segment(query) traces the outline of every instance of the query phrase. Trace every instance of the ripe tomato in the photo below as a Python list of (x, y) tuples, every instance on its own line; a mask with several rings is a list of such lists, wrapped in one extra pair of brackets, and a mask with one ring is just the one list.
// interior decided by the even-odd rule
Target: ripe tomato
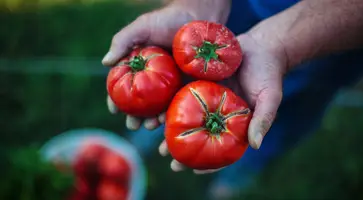
[(98, 166), (99, 160), (107, 150), (106, 147), (103, 146), (99, 144), (93, 143), (87, 143), (83, 146), (82, 146), (75, 159), (75, 161), (73, 165), (73, 169), (74, 169), (76, 175), (80, 177), (85, 178), (87, 182), (92, 182), (97, 181), (98, 175)]
[(76, 192), (75, 192), (71, 194), (70, 197), (67, 198), (67, 200), (83, 200), (87, 199), (88, 196), (84, 194)]
[(126, 200), (127, 198), (127, 189), (107, 179), (105, 179), (101, 181), (97, 189), (97, 196), (99, 200)]
[(221, 24), (207, 21), (193, 21), (181, 27), (176, 34), (173, 41), (173, 55), (176, 62), (181, 69), (183, 71), (187, 74), (199, 79), (215, 81), (219, 81), (229, 77), (238, 69), (242, 61), (242, 50), (238, 41), (232, 32), (228, 28)]
[(251, 112), (246, 102), (236, 95), (229, 89), (213, 82), (198, 80), (190, 83), (183, 87), (175, 96), (171, 103), (167, 112), (166, 121), (165, 134), (167, 145), (172, 157), (190, 168), (199, 169), (217, 169), (231, 164), (241, 158), (248, 146), (247, 130), (251, 117)]
[(180, 71), (178, 69), (171, 55), (170, 55), (164, 50), (155, 46), (150, 46), (143, 48), (138, 48), (132, 51), (128, 57), (120, 61), (118, 65), (110, 70), (107, 79), (107, 89), (110, 96), (113, 101), (122, 112), (139, 117), (148, 117), (158, 115), (166, 109), (172, 98), (181, 85)]
[(116, 153), (110, 150), (100, 158), (99, 163), (99, 169), (101, 176), (111, 178), (120, 182), (128, 184), (131, 175), (131, 171), (129, 163), (122, 157)]

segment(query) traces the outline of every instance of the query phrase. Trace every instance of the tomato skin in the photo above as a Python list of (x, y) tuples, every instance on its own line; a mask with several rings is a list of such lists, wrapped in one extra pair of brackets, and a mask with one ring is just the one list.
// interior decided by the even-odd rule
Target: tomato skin
[[(242, 50), (240, 45), (233, 32), (223, 25), (213, 22), (196, 20), (186, 24), (179, 29), (174, 38), (172, 47), (173, 49), (173, 56), (177, 64), (181, 69), (185, 73), (198, 79), (214, 81), (219, 81), (227, 78), (233, 75), (241, 64), (242, 60)], [(197, 54), (197, 48), (202, 47), (204, 40), (220, 47), (214, 51), (218, 58), (207, 61), (203, 57), (196, 58)], [(205, 62), (206, 66), (206, 72), (205, 69)]]
[(131, 171), (129, 163), (122, 157), (116, 153), (112, 151), (108, 151), (108, 152), (104, 154), (102, 158), (100, 158), (99, 163), (99, 171), (101, 176), (104, 177), (110, 178), (126, 185), (128, 185), (131, 175)]
[(126, 200), (128, 195), (128, 192), (126, 188), (121, 186), (110, 180), (106, 179), (105, 179), (101, 181), (97, 189), (97, 198), (100, 200)]
[(72, 193), (70, 197), (67, 198), (67, 200), (81, 200), (90, 199), (88, 195), (83, 194), (81, 193), (76, 192)]
[[(168, 148), (173, 158), (190, 168), (203, 170), (208, 169), (216, 169), (230, 165), (242, 157), (248, 146), (248, 135), (247, 137), (248, 126), (252, 116), (250, 111), (246, 102), (236, 95), (229, 89), (213, 82), (200, 80), (189, 83), (185, 86), (176, 94), (169, 107), (166, 117), (165, 136)], [(219, 137), (211, 133), (210, 129), (206, 129), (206, 121), (211, 114), (207, 116), (206, 109), (202, 106), (201, 101), (204, 102), (209, 113), (216, 113), (221, 104), (219, 115), (224, 117), (235, 112), (234, 117), (227, 117), (224, 121), (224, 129), (220, 132)], [(193, 129), (198, 130), (184, 136), (181, 134)], [(221, 97), (225, 97), (223, 102)], [(196, 97), (200, 97), (200, 100)]]
[[(166, 109), (174, 95), (181, 86), (181, 78), (180, 72), (171, 55), (161, 48), (154, 46), (149, 46), (144, 48), (137, 48), (132, 51), (129, 56), (122, 60), (120, 62), (117, 66), (112, 68), (109, 73), (107, 79), (107, 90), (111, 98), (120, 110), (127, 114), (139, 117), (151, 117), (161, 113)], [(136, 71), (132, 69), (131, 64), (127, 63), (128, 61), (132, 61), (135, 56), (140, 56), (144, 59), (149, 58), (145, 65), (145, 69), (140, 71)]]
[(99, 144), (93, 143), (85, 143), (81, 148), (76, 157), (75, 160), (73, 167), (74, 170), (77, 175), (82, 176), (89, 178), (96, 177), (97, 175), (98, 168), (99, 158), (103, 156), (107, 150), (107, 148)]

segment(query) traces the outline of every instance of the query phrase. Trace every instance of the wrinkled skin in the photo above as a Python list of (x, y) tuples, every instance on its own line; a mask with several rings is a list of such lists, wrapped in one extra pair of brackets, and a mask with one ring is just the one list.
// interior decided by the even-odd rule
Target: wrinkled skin
[(228, 28), (221, 24), (207, 21), (201, 21), (197, 20), (184, 25), (179, 30), (176, 34), (173, 41), (173, 55), (177, 64), (185, 73), (198, 79), (216, 81), (220, 81), (230, 77), (236, 72), (242, 61), (242, 50), (238, 41), (232, 32)]
[(201, 170), (222, 168), (233, 163), (242, 157), (248, 146), (248, 139), (247, 135), (248, 125), (251, 119), (252, 114), (246, 102), (236, 95), (229, 89), (215, 83), (207, 81), (196, 81), (188, 84), (179, 91), (175, 96), (168, 109), (166, 119), (165, 136), (167, 145), (172, 157), (188, 167)]
[(180, 72), (177, 68), (173, 59), (165, 50), (155, 46), (150, 46), (143, 48), (137, 48), (132, 51), (130, 55), (119, 62), (116, 67), (112, 68), (109, 73), (107, 79), (107, 90), (112, 100), (122, 112), (135, 116), (144, 117), (149, 117), (156, 116), (166, 110), (173, 96), (177, 91), (181, 84)]

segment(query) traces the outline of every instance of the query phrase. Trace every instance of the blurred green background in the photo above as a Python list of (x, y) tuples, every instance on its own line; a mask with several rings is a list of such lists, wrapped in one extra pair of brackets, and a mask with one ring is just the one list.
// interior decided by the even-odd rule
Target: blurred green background
[[(5, 148), (30, 144), (34, 142), (43, 143), (55, 135), (72, 128), (95, 127), (117, 132), (121, 135), (125, 134), (124, 115), (113, 116), (108, 113), (105, 102), (106, 98), (105, 81), (108, 70), (100, 64), (102, 57), (107, 51), (113, 34), (136, 18), (140, 14), (159, 6), (158, 1), (131, 1), (57, 0), (1, 0), (0, 20), (1, 24), (0, 39), (0, 56), (1, 140), (1, 147)], [(347, 88), (340, 94), (327, 112), (321, 127), (314, 136), (304, 141), (297, 147), (271, 164), (250, 189), (240, 194), (236, 199), (354, 199), (363, 199), (363, 122), (362, 89), (361, 85), (351, 88)], [(196, 200), (205, 199), (204, 194), (211, 176), (196, 176), (189, 172), (172, 173), (169, 167), (170, 159), (159, 156), (155, 148), (153, 155), (145, 160), (149, 175), (148, 194), (146, 199), (171, 200)], [(346, 95), (344, 91), (352, 91)]]

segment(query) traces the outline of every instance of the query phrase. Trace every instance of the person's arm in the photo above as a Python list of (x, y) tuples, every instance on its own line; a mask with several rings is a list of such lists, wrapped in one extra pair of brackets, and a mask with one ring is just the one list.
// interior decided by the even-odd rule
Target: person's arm
[(231, 0), (175, 0), (170, 2), (172, 3), (170, 4), (177, 4), (179, 8), (184, 7), (186, 10), (190, 10), (193, 17), (193, 19), (203, 20), (214, 21), (221, 23), (226, 23), (228, 16), (230, 12), (231, 2)]
[(256, 38), (266, 38), (267, 33), (279, 38), (276, 40), (271, 40), (273, 46), (278, 46), (282, 43), (288, 59), (287, 66), (292, 67), (304, 61), (320, 56), (340, 51), (353, 49), (363, 47), (363, 0), (305, 0), (300, 2), (288, 9), (270, 18), (263, 21), (252, 29), (249, 33)]

